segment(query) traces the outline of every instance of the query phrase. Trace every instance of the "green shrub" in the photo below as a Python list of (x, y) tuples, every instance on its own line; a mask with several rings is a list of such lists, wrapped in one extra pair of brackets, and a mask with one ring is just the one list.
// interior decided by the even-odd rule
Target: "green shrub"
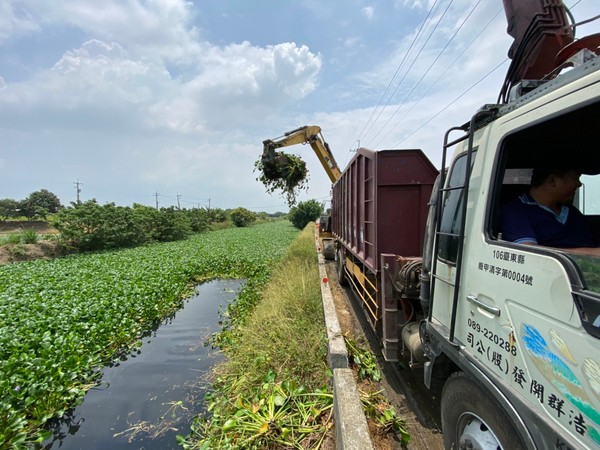
[(200, 233), (208, 230), (210, 225), (210, 218), (209, 214), (207, 210), (202, 208), (197, 208), (193, 209), (184, 211), (189, 220), (190, 224), (191, 231), (195, 233)]
[(304, 229), (309, 222), (314, 221), (323, 213), (323, 206), (315, 199), (303, 202), (299, 202), (298, 205), (291, 208), (288, 214), (288, 218), (297, 229)]
[(230, 216), (233, 223), (238, 227), (244, 227), (249, 225), (256, 221), (257, 217), (256, 213), (252, 212), (247, 209), (242, 207), (238, 207), (230, 212)]
[(234, 227), (235, 226), (232, 221), (227, 220), (226, 221), (218, 222), (212, 222), (210, 225), (210, 230), (216, 231), (217, 230), (221, 230)]
[(166, 242), (183, 239), (192, 233), (193, 228), (198, 231), (207, 229), (208, 223), (198, 216), (193, 224), (190, 214), (172, 207), (157, 209), (146, 206), (135, 204), (131, 207), (116, 206), (113, 202), (101, 206), (94, 200), (90, 200), (83, 203), (77, 203), (68, 208), (61, 209), (52, 219), (52, 225), (59, 230), (65, 243), (71, 247), (84, 251), (131, 247), (154, 241)]

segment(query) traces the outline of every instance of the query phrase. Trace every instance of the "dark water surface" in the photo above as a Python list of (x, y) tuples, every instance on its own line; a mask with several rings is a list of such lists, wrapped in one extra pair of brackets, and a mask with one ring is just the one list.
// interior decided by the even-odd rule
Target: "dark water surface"
[(144, 338), (141, 350), (115, 366), (103, 370), (102, 385), (89, 391), (86, 395), (83, 404), (76, 408), (72, 416), (67, 418), (55, 432), (54, 442), (46, 441), (46, 449), (146, 449), (157, 450), (180, 449), (176, 442), (176, 435), (188, 435), (193, 416), (204, 410), (203, 399), (208, 386), (207, 375), (215, 364), (222, 360), (222, 355), (216, 350), (204, 347), (203, 343), (208, 335), (219, 330), (219, 305), (225, 305), (235, 297), (244, 281), (238, 280), (217, 280), (198, 286), (196, 295), (185, 301), (183, 307), (149, 336)]

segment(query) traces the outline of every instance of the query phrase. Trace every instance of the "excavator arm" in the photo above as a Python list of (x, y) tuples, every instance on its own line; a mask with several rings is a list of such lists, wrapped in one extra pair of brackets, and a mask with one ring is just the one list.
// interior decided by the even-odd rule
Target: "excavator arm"
[(317, 157), (321, 163), (332, 183), (335, 183), (340, 177), (342, 173), (334, 158), (329, 146), (324, 140), (321, 133), (321, 128), (317, 126), (304, 126), (285, 133), (282, 137), (271, 140), (267, 140), (263, 141), (263, 153), (262, 157), (263, 163), (273, 162), (278, 163), (277, 159), (276, 150), (280, 148), (298, 144), (310, 144)]

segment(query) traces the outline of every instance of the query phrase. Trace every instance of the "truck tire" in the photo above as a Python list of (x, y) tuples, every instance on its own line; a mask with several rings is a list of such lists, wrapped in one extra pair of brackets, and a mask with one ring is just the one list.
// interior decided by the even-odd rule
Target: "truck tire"
[(500, 449), (509, 450), (526, 448), (511, 421), (498, 403), (477, 384), (466, 377), (464, 373), (460, 372), (452, 375), (445, 384), (442, 392), (441, 405), (442, 428), (445, 448), (450, 449), (496, 450)]
[(339, 248), (336, 253), (336, 270), (338, 278), (338, 283), (342, 286), (348, 286), (348, 282), (345, 271), (345, 258), (343, 249)]

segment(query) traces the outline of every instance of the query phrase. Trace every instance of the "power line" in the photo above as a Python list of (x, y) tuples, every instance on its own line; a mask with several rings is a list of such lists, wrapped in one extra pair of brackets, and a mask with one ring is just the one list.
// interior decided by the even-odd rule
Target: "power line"
[[(421, 83), (446, 49), (454, 39), (463, 26), (482, 0), (479, 0), (471, 10), (465, 19), (456, 30), (450, 39), (446, 43), (446, 44), (438, 54), (421, 77), (406, 96), (379, 130), (371, 139), (367, 145), (370, 145), (388, 125), (404, 105), (410, 96)], [(452, 4), (452, 0), (446, 8), (440, 17), (433, 30), (431, 35), (428, 37), (431, 37), (446, 14)], [(421, 50), (413, 62), (413, 65), (425, 47), (430, 38), (428, 38), (421, 48)], [(409, 71), (412, 67), (412, 63), (409, 69)]]
[[(421, 24), (419, 29), (417, 33), (413, 39), (408, 49), (397, 68), (394, 74), (390, 80), (385, 90), (379, 100), (376, 106), (373, 110), (369, 118), (365, 123), (362, 128), (359, 132), (357, 137), (354, 141), (360, 141), (361, 136), (376, 112), (389, 89), (396, 78), (396, 77), (404, 65), (405, 62), (411, 52), (413, 47), (419, 38), (424, 27), (437, 4), (439, 0), (435, 0), (434, 4), (431, 7), (427, 15)], [(373, 123), (377, 120), (385, 108), (385, 106), (379, 114)], [(365, 134), (369, 132), (373, 125), (372, 123), (371, 125)]]
[[(453, 1), (454, 0), (450, 0), (450, 1), (446, 8), (436, 23), (433, 28), (429, 33), (425, 41), (416, 55), (400, 80), (384, 106), (380, 111), (378, 115), (371, 125), (367, 131), (363, 136), (363, 138), (366, 137), (371, 130), (379, 119), (384, 111), (390, 103), (398, 90), (410, 72), (410, 71), (421, 54), (423, 50), (433, 35), (438, 26), (448, 10)], [(374, 138), (372, 138), (367, 144), (368, 147)], [(374, 136), (376, 137), (381, 132), (381, 128), (380, 131)]]
[[(443, 77), (449, 70), (462, 56), (471, 46), (503, 10), (501, 7), (496, 13), (484, 26), (462, 51), (446, 68), (430, 86), (396, 122), (396, 124), (383, 136), (375, 147), (376, 148), (397, 126), (431, 90)], [(410, 96), (429, 72), (435, 63), (453, 40), (480, 3), (482, 2), (479, 0), (463, 21), (456, 31), (418, 82), (397, 108), (386, 124), (390, 121), (406, 102)]]
[(433, 120), (452, 105), (466, 94), (472, 89), (484, 80), (509, 60), (510, 59), (506, 58), (499, 64), (490, 71), (483, 77), (471, 86), (438, 112), (433, 116), (421, 125), (415, 129), (408, 135), (392, 147), (396, 148), (403, 142)]

